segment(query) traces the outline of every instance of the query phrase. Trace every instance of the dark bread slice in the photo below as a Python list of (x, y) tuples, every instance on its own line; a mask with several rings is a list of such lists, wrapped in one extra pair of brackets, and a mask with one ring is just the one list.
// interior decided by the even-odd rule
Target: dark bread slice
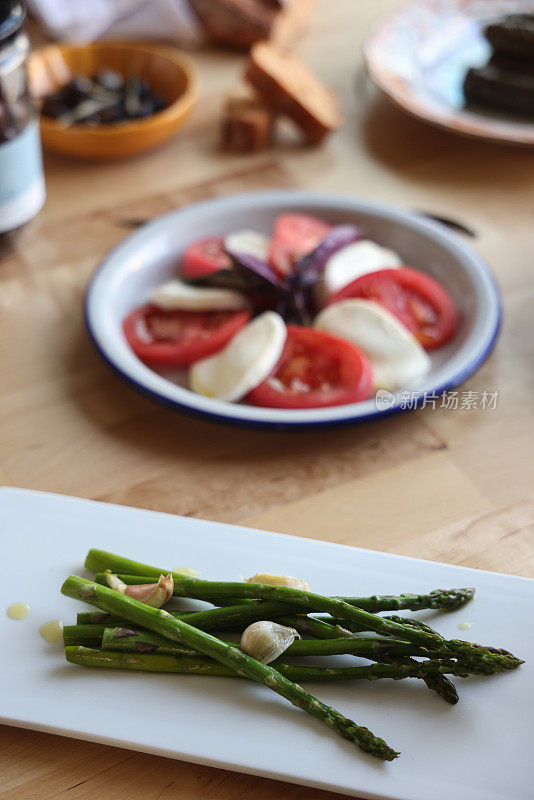
[(519, 74), (515, 72), (506, 72), (490, 63), (483, 67), (470, 69), (465, 77), (464, 90), (466, 100), (470, 103), (527, 116), (534, 116), (534, 74)]
[(235, 94), (228, 97), (225, 106), (221, 129), (222, 144), (225, 149), (235, 152), (247, 153), (260, 151), (272, 145), (274, 122), (274, 116), (272, 112), (262, 101), (259, 97), (251, 94)]
[(534, 61), (534, 14), (512, 14), (495, 23), (489, 24), (484, 30), (484, 35), (496, 53), (513, 56), (519, 56)]
[(499, 54), (493, 54), (488, 63), (488, 65), (496, 69), (501, 72), (522, 76), (534, 75), (534, 61), (517, 57), (506, 56)]
[(261, 96), (263, 100), (274, 112), (288, 116), (300, 127), (309, 142), (318, 143), (330, 132), (340, 127), (343, 119), (335, 94), (323, 85), (302, 61), (296, 57), (267, 42), (260, 42), (252, 47), (245, 77)]

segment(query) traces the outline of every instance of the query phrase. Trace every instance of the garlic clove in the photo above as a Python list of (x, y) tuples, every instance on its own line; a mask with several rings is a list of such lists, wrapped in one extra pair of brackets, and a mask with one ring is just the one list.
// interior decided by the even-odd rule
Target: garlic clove
[(290, 588), (306, 591), (310, 589), (308, 583), (301, 579), (291, 576), (279, 575), (268, 573), (256, 573), (254, 576), (243, 579), (249, 583), (256, 583), (275, 586), (284, 586)]
[(246, 628), (241, 637), (240, 646), (243, 651), (257, 660), (266, 664), (272, 662), (288, 649), (295, 639), (300, 639), (300, 636), (296, 630), (268, 620), (262, 620), (253, 623)]
[(129, 585), (124, 594), (143, 603), (152, 607), (159, 608), (169, 601), (173, 594), (174, 584), (173, 577), (170, 573), (166, 576), (161, 575), (157, 584), (151, 584)]
[(166, 576), (160, 575), (158, 582), (150, 584), (126, 584), (117, 576), (106, 570), (106, 579), (110, 588), (117, 590), (122, 594), (152, 607), (159, 608), (169, 601), (173, 594), (174, 584), (173, 577), (170, 573)]

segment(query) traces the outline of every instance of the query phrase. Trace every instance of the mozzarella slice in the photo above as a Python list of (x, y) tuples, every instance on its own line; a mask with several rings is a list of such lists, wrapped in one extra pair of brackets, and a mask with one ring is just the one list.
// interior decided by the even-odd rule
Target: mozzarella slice
[(245, 253), (256, 257), (264, 261), (267, 261), (270, 244), (270, 240), (265, 236), (253, 230), (245, 229), (228, 235), (225, 239), (225, 248), (230, 254), (239, 253)]
[(326, 262), (323, 279), (324, 291), (328, 297), (364, 274), (387, 268), (395, 268), (401, 265), (401, 259), (397, 253), (381, 246), (370, 240), (361, 240), (344, 247), (332, 255)]
[(238, 333), (225, 348), (214, 355), (193, 364), (190, 370), (190, 386), (194, 391), (207, 396), (228, 401), (238, 401), (252, 389), (258, 385), (271, 373), (281, 356), (287, 336), (287, 329), (281, 316), (274, 312), (267, 311), (253, 320)]
[(347, 299), (329, 306), (320, 312), (314, 323), (315, 327), (345, 339), (360, 348), (369, 359), (372, 367), (375, 389), (382, 388), (393, 391), (403, 388), (422, 376), (429, 370), (431, 363), (429, 356), (411, 332), (389, 312), (373, 301), (358, 299)]
[(154, 289), (149, 296), (149, 302), (161, 309), (168, 310), (203, 311), (238, 310), (248, 308), (248, 299), (242, 294), (236, 291), (222, 288), (210, 287), (199, 287), (188, 284), (176, 278)]

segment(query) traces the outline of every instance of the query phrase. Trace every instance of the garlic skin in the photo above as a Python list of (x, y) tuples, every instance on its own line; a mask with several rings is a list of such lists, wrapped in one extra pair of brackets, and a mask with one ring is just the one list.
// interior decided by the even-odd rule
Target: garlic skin
[(243, 579), (249, 583), (255, 583), (275, 586), (279, 586), (306, 591), (310, 589), (308, 583), (301, 579), (291, 576), (279, 575), (268, 573), (256, 573), (254, 576)]
[(108, 585), (110, 588), (120, 592), (121, 594), (125, 594), (128, 585), (121, 580), (118, 576), (114, 574), (107, 568), (104, 572)]
[(267, 664), (278, 658), (296, 639), (300, 639), (300, 636), (296, 630), (268, 620), (263, 620), (252, 623), (244, 630), (240, 643), (241, 650), (261, 662)]
[(105, 573), (107, 582), (109, 587), (133, 599), (152, 607), (160, 608), (169, 601), (173, 594), (174, 584), (173, 577), (170, 573), (166, 576), (160, 575), (159, 579), (157, 583), (149, 584), (128, 585), (121, 580), (118, 576), (113, 574), (110, 570), (106, 570)]

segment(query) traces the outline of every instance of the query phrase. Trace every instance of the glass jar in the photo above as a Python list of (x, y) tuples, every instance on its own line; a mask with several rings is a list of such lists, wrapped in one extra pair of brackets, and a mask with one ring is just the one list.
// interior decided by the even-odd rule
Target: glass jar
[(0, 4), (0, 234), (12, 230), (24, 224), (39, 212), (45, 201), (45, 191), (38, 117), (29, 93), (26, 65), (29, 48), (28, 38), (22, 30), (26, 14), (24, 6), (17, 0), (3, 0)]

